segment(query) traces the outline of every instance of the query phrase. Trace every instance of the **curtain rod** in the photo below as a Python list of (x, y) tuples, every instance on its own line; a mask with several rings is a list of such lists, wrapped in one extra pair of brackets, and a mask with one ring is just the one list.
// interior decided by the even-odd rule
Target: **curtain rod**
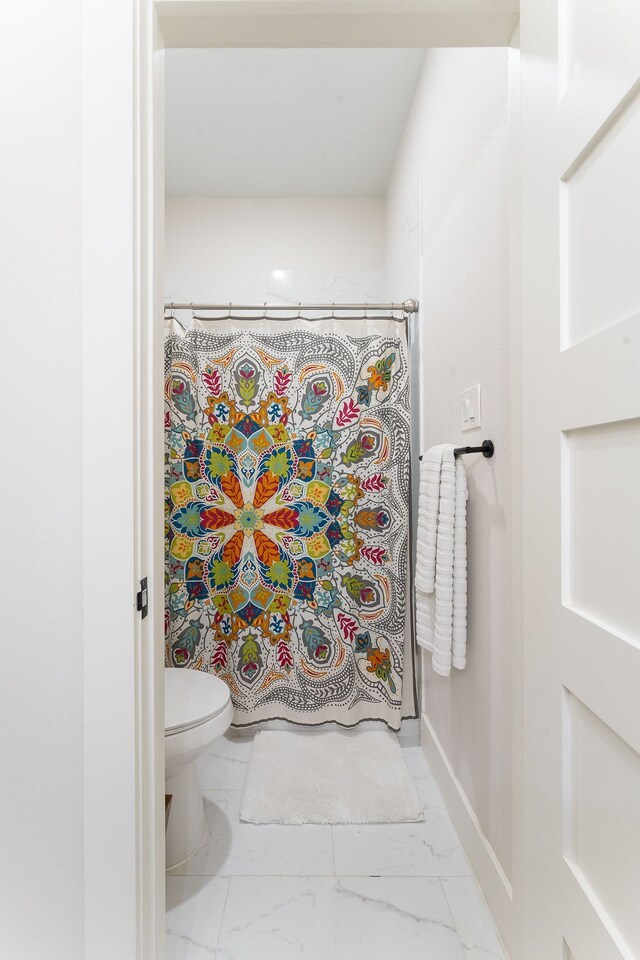
[(219, 311), (229, 313), (233, 310), (265, 313), (275, 311), (301, 312), (306, 311), (352, 311), (384, 311), (388, 312), (401, 311), (406, 314), (416, 313), (419, 307), (418, 300), (410, 299), (400, 303), (367, 303), (293, 304), (236, 304), (232, 303), (214, 304), (165, 302), (164, 310)]

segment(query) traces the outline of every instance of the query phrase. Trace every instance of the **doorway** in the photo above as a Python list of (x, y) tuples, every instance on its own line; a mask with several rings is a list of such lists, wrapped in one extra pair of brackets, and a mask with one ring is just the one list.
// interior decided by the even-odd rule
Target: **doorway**
[[(139, 71), (140, 85), (148, 90), (153, 86), (157, 92), (160, 88), (159, 83), (153, 82), (154, 61), (157, 70), (160, 54), (155, 57), (151, 56), (154, 42), (158, 51), (166, 44), (201, 44), (206, 41), (207, 30), (212, 28), (213, 32), (209, 42), (216, 42), (212, 39), (218, 27), (222, 30), (216, 34), (219, 41), (221, 37), (226, 36), (228, 42), (237, 42), (238, 35), (234, 33), (235, 41), (231, 41), (229, 31), (237, 31), (248, 26), (247, 21), (243, 24), (232, 18), (221, 23), (208, 23), (206, 18), (182, 18), (176, 15), (175, 5), (158, 4), (155, 9), (143, 18), (143, 23), (138, 25), (146, 31), (148, 60), (136, 64)], [(379, 44), (384, 45), (392, 37), (394, 43), (429, 46), (433, 43), (464, 44), (470, 42), (469, 26), (465, 22), (464, 15), (449, 18), (445, 23), (429, 14), (417, 17), (410, 14), (398, 16), (397, 7), (384, 18), (375, 17), (365, 23), (367, 39), (365, 43), (374, 45)], [(478, 32), (474, 35), (473, 42), (507, 43), (515, 23), (514, 15), (498, 17), (488, 14), (486, 19), (478, 26)], [(276, 17), (267, 24), (271, 28), (275, 28), (286, 33), (288, 42), (300, 45), (310, 41), (310, 36), (304, 32), (318, 30), (319, 24), (312, 25), (303, 18), (294, 18), (295, 23)], [(363, 25), (359, 17), (342, 17), (337, 20), (330, 18), (321, 25), (329, 29), (324, 38), (329, 37), (331, 44), (340, 45), (348, 44), (355, 26), (361, 29)], [(99, 874), (105, 875), (104, 866), (105, 862), (110, 862), (110, 852), (107, 848), (109, 830), (103, 830), (104, 846), (101, 856), (89, 861), (87, 875), (88, 890), (92, 891), (91, 876)], [(145, 294), (146, 298), (143, 312), (148, 309), (150, 317), (148, 335), (153, 328), (154, 317), (157, 317), (158, 305), (162, 303), (162, 295), (154, 285), (152, 277), (151, 285)], [(147, 184), (141, 195), (144, 201), (138, 221), (145, 229), (149, 228), (147, 218), (151, 217), (154, 197), (153, 185)], [(136, 901), (139, 905), (143, 916), (154, 896), (154, 882), (141, 882)], [(143, 547), (138, 568), (141, 575), (157, 561), (157, 552), (151, 556), (147, 553), (148, 562), (145, 562), (145, 554), (150, 542), (147, 538), (140, 536)], [(152, 744), (155, 735), (155, 750), (158, 755), (158, 712), (161, 704), (157, 700), (154, 707), (156, 719), (155, 731), (147, 731)], [(150, 504), (149, 523), (151, 529), (158, 518), (158, 502)], [(159, 793), (156, 789), (156, 814), (155, 835), (158, 836), (158, 825), (164, 823), (160, 813)], [(137, 869), (144, 875), (151, 860), (142, 853), (139, 857)], [(156, 9), (161, 13), (162, 21), (163, 40), (158, 31), (158, 24), (152, 23)], [(142, 457), (148, 456), (147, 465), (158, 462), (158, 447)], [(92, 671), (89, 663), (87, 691), (92, 703)], [(87, 782), (92, 780), (91, 774), (95, 757), (88, 757)], [(158, 366), (157, 352), (155, 364), (149, 367), (149, 373), (157, 378)], [(157, 605), (154, 613), (156, 629), (161, 621), (161, 614)], [(156, 151), (156, 180), (161, 162), (161, 151)], [(145, 756), (153, 755), (153, 749), (150, 754), (142, 737), (141, 753)], [(153, 242), (143, 255), (148, 257), (147, 264), (152, 260)], [(152, 131), (158, 136), (159, 123), (156, 113)], [(100, 818), (103, 814), (100, 798), (95, 796), (96, 810), (100, 809)], [(136, 632), (137, 643), (142, 644), (149, 640)], [(98, 687), (102, 679), (96, 669), (95, 686)], [(89, 916), (98, 919), (99, 909), (89, 912)], [(152, 594), (152, 605), (158, 602), (158, 591)], [(153, 402), (147, 398), (143, 398), (144, 403), (149, 403), (149, 410), (153, 411)], [(359, 43), (363, 42), (361, 34), (350, 41)], [(157, 779), (161, 774), (161, 766), (156, 766), (155, 773)], [(252, 30), (258, 27), (257, 21), (253, 20), (249, 24)], [(132, 621), (131, 629), (138, 630), (138, 621)], [(155, 417), (149, 416), (148, 422), (157, 426)], [(146, 630), (150, 624), (153, 628), (154, 621), (150, 619), (144, 626)], [(158, 230), (150, 234), (157, 242)], [(96, 826), (100, 821), (104, 829), (104, 820), (96, 817)], [(113, 869), (116, 875), (119, 867), (114, 862)], [(144, 349), (144, 334), (139, 346)], [(143, 943), (148, 942), (146, 933), (142, 938)], [(142, 679), (144, 688), (144, 670), (139, 675)], [(149, 695), (149, 703), (153, 705), (153, 696)], [(87, 822), (92, 823), (91, 810)], [(159, 923), (159, 912), (156, 916), (156, 923)], [(144, 430), (140, 431), (140, 437), (144, 437)], [(92, 920), (89, 924), (89, 933), (92, 928)], [(105, 775), (103, 766), (100, 775)], [(157, 190), (154, 198), (157, 204)], [(147, 104), (143, 96), (142, 103)], [(97, 403), (93, 400), (94, 409)], [(266, 29), (263, 22), (261, 28)], [(146, 123), (150, 119), (146, 115)], [(134, 902), (129, 898), (128, 903)], [(90, 900), (93, 896), (90, 891)]]
[[(168, 50), (165, 55), (166, 151), (165, 302), (203, 305), (194, 310), (169, 308), (168, 313), (188, 329), (194, 312), (198, 336), (223, 335), (246, 310), (233, 304), (283, 303), (292, 306), (289, 328), (296, 330), (296, 307), (307, 318), (310, 304), (330, 303), (351, 337), (355, 331), (340, 306), (344, 303), (369, 303), (425, 299), (409, 347), (414, 366), (413, 465), (423, 450), (445, 436), (458, 437), (458, 391), (482, 368), (486, 420), (501, 452), (496, 464), (468, 464), (471, 498), (476, 512), (471, 533), (474, 560), (487, 553), (486, 540), (498, 539), (492, 564), (508, 599), (510, 447), (506, 398), (509, 391), (508, 245), (497, 240), (507, 231), (508, 157), (508, 53), (504, 50), (341, 49)], [(267, 682), (275, 704), (278, 681), (264, 651), (255, 657), (247, 684), (229, 659), (237, 655), (210, 629), (187, 646), (201, 610), (188, 591), (180, 551), (168, 561), (176, 592), (170, 595), (166, 664), (215, 673), (234, 688), (237, 727), (215, 742), (199, 764), (210, 833), (198, 851), (167, 875), (167, 956), (178, 957), (189, 939), (209, 950), (260, 956), (295, 957), (300, 949), (348, 956), (364, 941), (370, 956), (436, 954), (457, 957), (464, 944), (507, 957), (421, 745), (416, 710), (409, 697), (398, 739), (423, 807), (419, 823), (266, 825), (243, 822), (241, 812), (250, 758), (256, 749), (252, 715), (244, 704)], [(479, 823), (504, 862), (498, 881), (509, 887), (510, 797), (505, 787), (510, 767), (508, 631), (508, 604), (493, 604), (491, 636), (478, 626), (482, 605), (472, 605), (474, 660), (465, 676), (437, 683), (427, 658), (405, 647), (404, 684), (422, 663), (426, 675), (421, 711), (439, 763), (449, 758), (461, 767), (462, 791), (472, 796)], [(462, 264), (476, 260), (479, 240), (485, 245), (483, 280), (467, 282), (476, 310), (496, 311), (473, 330), (462, 319), (459, 276), (450, 259), (455, 250)], [(481, 692), (488, 677), (492, 641), (505, 666), (490, 678), (502, 713), (492, 720)], [(472, 758), (490, 741), (495, 771), (486, 785)], [(439, 172), (438, 153), (423, 145), (432, 130), (443, 152), (455, 151), (447, 177)], [(180, 447), (179, 411), (170, 406), (172, 447)], [(182, 396), (187, 351), (179, 349), (177, 375)], [(170, 483), (185, 483), (181, 458), (170, 449), (178, 467)], [(477, 698), (473, 717), (464, 705), (472, 690)], [(483, 222), (481, 236), (470, 235), (474, 216)], [(456, 724), (473, 743), (456, 758), (463, 738)], [(252, 376), (268, 382), (269, 370), (258, 366)], [(479, 595), (490, 590), (476, 569)], [(416, 904), (409, 917), (402, 915), (404, 901)], [(338, 722), (354, 723), (352, 707)], [(425, 277), (435, 270), (439, 276), (425, 288)], [(484, 92), (468, 95), (474, 79)], [(383, 919), (375, 904), (390, 904)], [(418, 390), (423, 371), (430, 388)], [(270, 716), (284, 716), (279, 703)], [(241, 352), (244, 365), (256, 358)], [(175, 502), (171, 519), (183, 508)]]

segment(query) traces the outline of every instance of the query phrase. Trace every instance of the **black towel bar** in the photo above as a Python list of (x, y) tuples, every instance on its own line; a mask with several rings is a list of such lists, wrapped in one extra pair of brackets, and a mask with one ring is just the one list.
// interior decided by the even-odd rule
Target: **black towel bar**
[[(482, 453), (485, 458), (491, 458), (494, 454), (495, 449), (492, 440), (484, 440), (481, 446), (474, 446), (458, 447), (454, 449), (454, 456), (456, 457), (472, 453)], [(419, 455), (419, 460), (423, 460), (423, 455)]]

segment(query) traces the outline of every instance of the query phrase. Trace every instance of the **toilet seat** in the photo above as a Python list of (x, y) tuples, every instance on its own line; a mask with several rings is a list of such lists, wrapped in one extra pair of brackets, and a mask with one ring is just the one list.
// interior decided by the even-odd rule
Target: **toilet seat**
[(226, 683), (214, 675), (197, 670), (185, 668), (166, 668), (164, 672), (165, 676), (165, 737), (172, 736), (201, 725), (222, 713), (227, 707), (230, 701), (230, 690)]

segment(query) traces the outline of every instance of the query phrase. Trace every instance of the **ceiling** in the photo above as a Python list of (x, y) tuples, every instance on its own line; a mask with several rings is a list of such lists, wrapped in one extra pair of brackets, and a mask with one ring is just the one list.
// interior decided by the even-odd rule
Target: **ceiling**
[(193, 195), (249, 197), (280, 196), (383, 196), (423, 63), (424, 49), (172, 49), (166, 51), (166, 193), (175, 196)]

